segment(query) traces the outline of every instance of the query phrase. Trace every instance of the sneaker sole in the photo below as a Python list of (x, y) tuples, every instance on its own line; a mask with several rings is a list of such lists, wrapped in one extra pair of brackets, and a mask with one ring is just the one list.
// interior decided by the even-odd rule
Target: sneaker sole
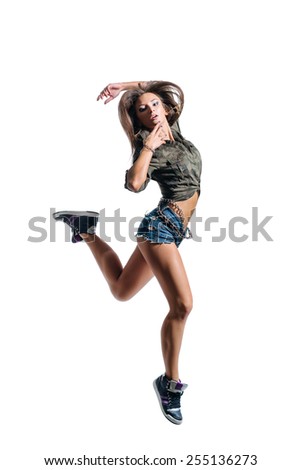
[(53, 218), (56, 219), (57, 219), (63, 216), (83, 216), (97, 218), (98, 220), (99, 216), (99, 213), (91, 211), (60, 211), (52, 214)]
[(174, 424), (178, 425), (182, 424), (182, 420), (180, 421), (177, 420), (171, 416), (166, 413), (164, 409), (162, 404), (161, 399), (160, 393), (157, 387), (156, 380), (156, 378), (153, 382), (153, 386), (158, 399), (161, 410), (163, 414), (168, 420)]

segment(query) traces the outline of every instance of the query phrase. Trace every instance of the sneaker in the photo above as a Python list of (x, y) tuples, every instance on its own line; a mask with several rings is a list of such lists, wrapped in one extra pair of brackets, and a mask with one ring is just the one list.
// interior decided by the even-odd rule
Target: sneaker
[(86, 233), (94, 235), (99, 217), (99, 213), (90, 211), (60, 211), (52, 214), (54, 219), (57, 221), (61, 221), (67, 224), (71, 228), (72, 232), (72, 243), (75, 243), (83, 241), (83, 239), (80, 235), (80, 233)]
[(182, 422), (181, 406), (180, 401), (184, 391), (188, 386), (188, 385), (181, 382), (180, 381), (170, 380), (164, 375), (160, 375), (153, 383), (154, 388), (158, 398), (161, 409), (165, 417), (170, 421), (175, 424), (181, 424)]

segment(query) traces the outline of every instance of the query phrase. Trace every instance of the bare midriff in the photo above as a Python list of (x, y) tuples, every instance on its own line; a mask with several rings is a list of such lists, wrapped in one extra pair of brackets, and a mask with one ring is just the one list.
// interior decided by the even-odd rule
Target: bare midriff
[(182, 201), (178, 201), (174, 204), (172, 201), (168, 204), (171, 209), (176, 213), (178, 213), (177, 209), (177, 205), (179, 207), (182, 212), (182, 214), (177, 214), (179, 215), (184, 219), (183, 222), (185, 229), (196, 207), (199, 198), (199, 194), (197, 190), (193, 196), (186, 200)]

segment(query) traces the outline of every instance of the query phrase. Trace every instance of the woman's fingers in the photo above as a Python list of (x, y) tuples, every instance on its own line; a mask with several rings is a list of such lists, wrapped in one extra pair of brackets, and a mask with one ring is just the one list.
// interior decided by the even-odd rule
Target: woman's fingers
[(158, 122), (155, 126), (153, 130), (152, 129), (152, 133), (154, 133), (154, 134), (158, 132), (161, 127), (162, 127), (161, 122)]
[[(156, 133), (159, 138), (164, 141), (167, 139), (167, 135), (165, 131), (163, 130), (163, 126), (160, 124), (162, 123), (158, 123), (155, 128), (156, 129)], [(157, 130), (156, 128), (157, 126)]]
[(159, 136), (160, 138), (167, 139), (167, 135), (165, 131), (164, 132), (163, 127), (161, 123), (159, 121), (154, 128), (153, 131), (153, 132)]
[(103, 98), (105, 95), (103, 90), (98, 96), (97, 98), (97, 102), (99, 99), (103, 99)]
[(145, 142), (148, 145), (152, 148), (155, 149), (162, 145), (163, 144), (165, 144), (168, 137), (164, 130), (163, 129), (162, 125), (159, 121), (155, 126), (149, 136)]
[(101, 91), (97, 98), (97, 101), (104, 98), (109, 97), (109, 100), (106, 100), (105, 104), (113, 99), (113, 97), (111, 95), (110, 91), (108, 87), (107, 87)]
[(105, 104), (109, 103), (112, 99), (113, 101), (113, 96), (109, 96), (109, 98), (103, 103)]

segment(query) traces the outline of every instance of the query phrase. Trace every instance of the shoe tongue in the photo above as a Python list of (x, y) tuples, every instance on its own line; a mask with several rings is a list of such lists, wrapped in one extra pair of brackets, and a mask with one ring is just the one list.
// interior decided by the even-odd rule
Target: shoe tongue
[(181, 382), (182, 381), (176, 381), (172, 380), (170, 381), (169, 390), (175, 392), (180, 392), (184, 391), (187, 387), (188, 385)]

